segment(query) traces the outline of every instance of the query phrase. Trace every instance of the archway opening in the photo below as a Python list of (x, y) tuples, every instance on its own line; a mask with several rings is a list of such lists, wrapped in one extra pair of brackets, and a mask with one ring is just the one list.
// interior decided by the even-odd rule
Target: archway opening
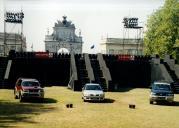
[(68, 49), (64, 48), (60, 48), (57, 52), (57, 54), (69, 54), (70, 53)]

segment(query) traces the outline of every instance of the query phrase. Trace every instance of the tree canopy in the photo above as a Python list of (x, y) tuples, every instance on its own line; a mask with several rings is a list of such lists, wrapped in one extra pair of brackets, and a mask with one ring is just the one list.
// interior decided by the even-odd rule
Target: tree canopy
[(162, 57), (166, 54), (176, 56), (177, 52), (177, 51), (173, 49), (177, 47), (179, 48), (179, 0), (166, 0), (164, 5), (161, 7), (156, 11), (148, 18), (147, 25), (147, 30), (145, 34), (144, 41), (144, 48), (145, 54), (150, 55), (157, 54), (161, 56)]

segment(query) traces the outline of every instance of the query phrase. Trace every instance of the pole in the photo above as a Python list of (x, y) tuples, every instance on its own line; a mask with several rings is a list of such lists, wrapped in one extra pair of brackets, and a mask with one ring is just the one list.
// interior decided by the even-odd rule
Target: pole
[[(16, 40), (16, 32), (15, 34), (15, 52), (17, 48), (16, 47), (17, 47)], [(18, 36), (18, 35), (17, 34), (17, 36)]]
[(124, 27), (123, 30), (123, 55), (124, 53), (124, 41), (125, 39), (124, 40), (125, 36), (125, 31), (124, 33), (125, 29)]
[(136, 41), (137, 39), (136, 44), (136, 53), (138, 56), (138, 49), (139, 37), (139, 33), (137, 28), (137, 32)]
[[(22, 48), (23, 40), (23, 18), (22, 18), (21, 31), (21, 53), (23, 50), (23, 46)], [(21, 8), (21, 10), (21, 15), (23, 12)]]
[(4, 56), (6, 56), (6, 20), (5, 22), (6, 16), (6, 12), (4, 7)]
[(81, 55), (82, 53), (83, 47), (83, 43), (81, 39)]

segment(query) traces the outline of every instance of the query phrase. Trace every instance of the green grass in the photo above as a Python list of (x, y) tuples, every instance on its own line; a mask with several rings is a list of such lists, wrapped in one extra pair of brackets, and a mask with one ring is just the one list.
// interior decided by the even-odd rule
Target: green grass
[[(179, 128), (179, 95), (175, 95), (175, 99), (176, 103), (172, 106), (168, 105), (150, 105), (148, 100), (149, 96), (149, 89), (132, 89), (126, 90), (122, 92), (107, 92), (106, 95), (107, 100), (103, 103), (93, 103), (83, 102), (81, 98), (81, 92), (74, 92), (63, 87), (49, 87), (45, 89), (45, 99), (44, 103), (32, 102), (27, 102), (21, 103), (13, 98), (13, 91), (0, 89), (0, 127), (12, 127), (19, 128), (23, 127), (28, 128), (81, 128), (79, 127), (86, 128), (172, 128)], [(136, 105), (136, 109), (129, 109), (128, 104), (132, 103)], [(75, 108), (66, 108), (66, 103), (72, 103)]]

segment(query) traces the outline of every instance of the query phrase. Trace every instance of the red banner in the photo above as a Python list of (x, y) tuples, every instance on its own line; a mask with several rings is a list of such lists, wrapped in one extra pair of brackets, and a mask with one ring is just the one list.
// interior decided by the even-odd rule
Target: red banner
[(38, 58), (49, 58), (49, 53), (47, 52), (35, 52), (35, 57)]
[(125, 61), (134, 60), (134, 56), (130, 55), (118, 55), (118, 60), (121, 61)]

